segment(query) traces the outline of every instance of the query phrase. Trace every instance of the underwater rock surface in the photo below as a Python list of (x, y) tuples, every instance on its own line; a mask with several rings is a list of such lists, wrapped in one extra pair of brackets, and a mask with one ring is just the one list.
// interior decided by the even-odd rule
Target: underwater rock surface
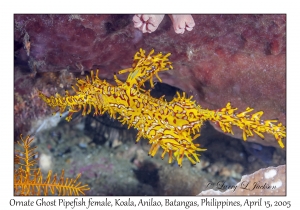
[[(36, 84), (28, 81), (44, 72), (59, 72), (59, 77), (64, 83), (63, 88), (68, 88), (68, 81), (74, 79), (72, 75), (93, 69), (100, 68), (100, 78), (112, 80), (114, 72), (130, 67), (132, 63), (132, 57), (141, 46), (149, 52), (153, 47), (157, 53), (159, 51), (172, 53), (170, 59), (173, 63), (174, 69), (160, 74), (163, 82), (181, 89), (189, 94), (193, 95), (199, 104), (205, 108), (216, 109), (223, 107), (230, 101), (233, 107), (243, 110), (248, 106), (253, 107), (255, 111), (264, 110), (263, 119), (277, 119), (285, 125), (286, 113), (286, 15), (193, 15), (196, 25), (192, 31), (181, 34), (175, 34), (170, 18), (165, 17), (157, 30), (150, 34), (143, 34), (133, 27), (132, 19), (133, 15), (14, 15), (15, 38), (15, 65), (24, 67), (21, 74), (15, 67), (15, 93), (29, 93)], [(271, 136), (267, 136), (263, 141), (257, 136), (248, 139), (267, 146), (277, 146), (276, 140)], [(235, 137), (241, 137), (241, 131), (235, 131)], [(125, 80), (126, 76), (121, 75), (121, 79)], [(40, 89), (46, 89), (46, 85)]]

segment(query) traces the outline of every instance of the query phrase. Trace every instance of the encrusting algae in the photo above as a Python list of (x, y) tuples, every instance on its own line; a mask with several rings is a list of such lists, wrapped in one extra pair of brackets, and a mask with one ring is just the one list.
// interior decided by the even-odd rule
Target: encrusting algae
[(248, 114), (254, 110), (249, 107), (243, 112), (237, 113), (237, 108), (232, 108), (229, 102), (223, 109), (213, 110), (204, 109), (193, 100), (193, 96), (187, 98), (185, 93), (181, 96), (177, 91), (177, 96), (172, 101), (168, 102), (162, 97), (158, 99), (150, 96), (150, 92), (140, 87), (149, 79), (152, 88), (154, 88), (153, 81), (154, 74), (160, 82), (162, 82), (157, 72), (173, 69), (169, 57), (171, 53), (164, 55), (161, 53), (154, 55), (154, 49), (146, 56), (145, 50), (141, 49), (135, 54), (132, 68), (125, 69), (118, 72), (118, 74), (129, 72), (128, 79), (124, 82), (120, 81), (115, 74), (116, 86), (110, 84), (105, 81), (98, 78), (98, 69), (95, 74), (91, 70), (91, 77), (87, 76), (85, 80), (81, 79), (77, 79), (77, 89), (72, 87), (76, 94), (71, 96), (67, 90), (66, 95), (62, 96), (57, 93), (53, 96), (48, 97), (39, 91), (39, 96), (50, 106), (54, 108), (58, 107), (61, 114), (67, 109), (70, 113), (65, 120), (70, 121), (73, 113), (83, 110), (82, 115), (89, 114), (94, 108), (94, 115), (101, 115), (107, 112), (112, 118), (117, 119), (124, 124), (128, 124), (128, 128), (133, 127), (138, 130), (137, 143), (141, 137), (148, 139), (151, 146), (149, 155), (154, 156), (160, 147), (163, 149), (162, 158), (168, 153), (170, 164), (174, 157), (181, 167), (184, 155), (194, 164), (200, 161), (198, 152), (207, 150), (192, 142), (199, 136), (200, 129), (204, 122), (208, 120), (218, 125), (224, 132), (233, 134), (232, 126), (236, 126), (243, 130), (243, 139), (245, 140), (255, 133), (262, 138), (264, 138), (263, 133), (273, 134), (281, 148), (285, 148), (282, 139), (286, 137), (286, 128), (281, 123), (275, 124), (278, 120), (261, 120), (264, 111)]

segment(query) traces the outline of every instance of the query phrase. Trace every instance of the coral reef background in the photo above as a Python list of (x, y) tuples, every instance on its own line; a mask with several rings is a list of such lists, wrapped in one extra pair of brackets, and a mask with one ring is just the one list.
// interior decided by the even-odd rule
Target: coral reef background
[(160, 74), (163, 82), (172, 86), (156, 83), (156, 94), (164, 94), (172, 98), (175, 93), (174, 89), (178, 88), (194, 96), (199, 104), (205, 108), (216, 109), (224, 106), (228, 102), (242, 110), (249, 106), (257, 110), (263, 110), (265, 119), (277, 118), (285, 124), (286, 94), (285, 64), (286, 60), (286, 15), (193, 15), (196, 25), (193, 31), (179, 35), (174, 32), (169, 19), (165, 18), (155, 33), (143, 34), (132, 26), (132, 15), (14, 15), (15, 36), (14, 41), (14, 97), (15, 141), (20, 134), (34, 134), (40, 149), (40, 166), (59, 171), (64, 167), (68, 177), (78, 173), (83, 173), (82, 178), (92, 188), (89, 195), (196, 195), (205, 189), (209, 181), (223, 180), (235, 185), (244, 174), (252, 173), (261, 168), (285, 164), (285, 150), (279, 149), (275, 139), (267, 136), (264, 141), (258, 137), (253, 138), (248, 142), (240, 141), (241, 133), (235, 131), (235, 136), (227, 136), (216, 131), (208, 122), (202, 130), (201, 137), (197, 140), (208, 150), (202, 154), (201, 163), (191, 168), (188, 162), (184, 161), (182, 170), (175, 165), (171, 166), (157, 157), (151, 158), (147, 156), (148, 146), (144, 143), (134, 144), (135, 132), (122, 127), (116, 122), (112, 122), (105, 116), (94, 119), (90, 116), (84, 118), (79, 116), (69, 123), (60, 120), (58, 116), (50, 117), (51, 110), (37, 97), (37, 89), (48, 95), (57, 92), (61, 94), (73, 84), (76, 78), (96, 68), (100, 68), (100, 77), (112, 82), (114, 72), (131, 66), (133, 54), (141, 47), (149, 51), (152, 47), (157, 51), (172, 52), (171, 59), (175, 70)]

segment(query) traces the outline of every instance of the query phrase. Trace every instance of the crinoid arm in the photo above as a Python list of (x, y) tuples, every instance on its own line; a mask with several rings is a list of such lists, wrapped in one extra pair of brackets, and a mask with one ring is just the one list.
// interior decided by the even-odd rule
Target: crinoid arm
[(23, 149), (16, 150), (15, 159), (14, 184), (14, 191), (15, 195), (23, 195), (21, 196), (35, 195), (84, 195), (86, 191), (90, 189), (87, 185), (83, 185), (78, 181), (81, 175), (79, 173), (75, 179), (71, 178), (64, 178), (64, 171), (63, 169), (59, 178), (57, 174), (53, 175), (51, 169), (48, 173), (46, 178), (44, 178), (39, 168), (37, 168), (37, 159), (33, 159), (36, 154), (35, 149), (37, 147), (31, 147), (31, 143), (33, 142), (33, 137), (28, 136), (24, 139), (22, 135), (20, 137), (21, 141), (16, 142)]

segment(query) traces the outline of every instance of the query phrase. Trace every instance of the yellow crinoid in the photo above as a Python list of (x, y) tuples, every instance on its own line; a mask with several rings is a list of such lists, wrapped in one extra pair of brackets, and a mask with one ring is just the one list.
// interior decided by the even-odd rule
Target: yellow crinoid
[(48, 172), (47, 177), (44, 178), (39, 168), (37, 168), (37, 159), (33, 159), (36, 154), (35, 149), (37, 147), (31, 147), (31, 144), (34, 139), (33, 137), (27, 136), (24, 140), (21, 134), (20, 139), (22, 140), (16, 143), (23, 149), (15, 150), (14, 165), (15, 163), (14, 178), (14, 194), (23, 196), (34, 195), (84, 195), (85, 191), (89, 190), (88, 185), (83, 185), (79, 181), (80, 175), (79, 173), (75, 179), (71, 178), (64, 178), (64, 170), (62, 170), (61, 175), (57, 177), (57, 174), (53, 175), (51, 170)]

